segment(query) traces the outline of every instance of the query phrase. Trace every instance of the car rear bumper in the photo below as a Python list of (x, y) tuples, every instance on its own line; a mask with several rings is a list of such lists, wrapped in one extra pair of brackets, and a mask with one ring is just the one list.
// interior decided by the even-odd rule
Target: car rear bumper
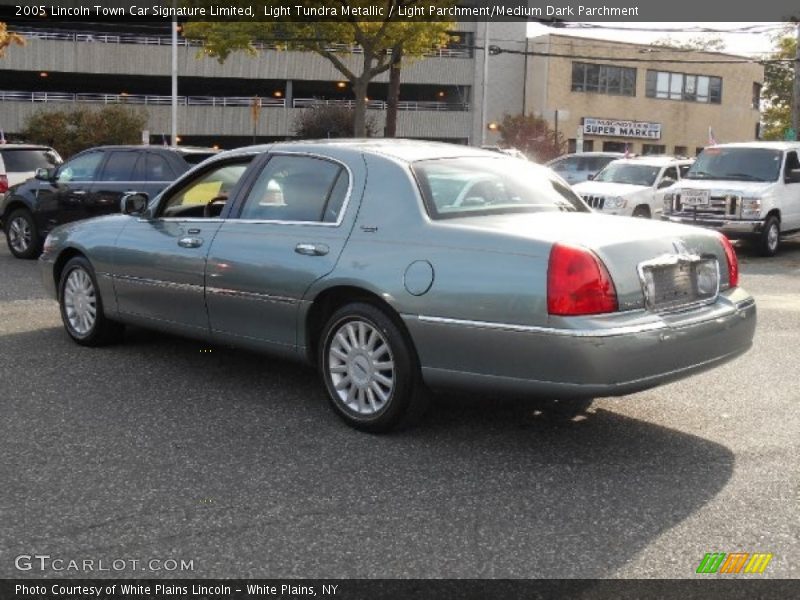
[(687, 312), (668, 315), (657, 315), (640, 311), (621, 313), (609, 318), (583, 319), (581, 329), (559, 329), (461, 321), (431, 317), (405, 317), (406, 322), (419, 354), (424, 380), (432, 387), (450, 387), (499, 391), (557, 398), (578, 398), (626, 395), (677, 380), (722, 364), (744, 353), (751, 347), (756, 323), (756, 303), (744, 290), (738, 289), (721, 295), (715, 304)]

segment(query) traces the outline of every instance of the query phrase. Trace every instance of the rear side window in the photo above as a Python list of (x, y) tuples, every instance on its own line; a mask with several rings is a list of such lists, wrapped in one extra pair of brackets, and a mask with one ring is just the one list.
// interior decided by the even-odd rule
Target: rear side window
[(6, 172), (16, 173), (19, 172), (32, 172), (39, 168), (48, 168), (56, 166), (61, 162), (58, 156), (52, 150), (46, 149), (8, 149), (6, 150), (0, 150)]
[(115, 151), (111, 152), (103, 170), (100, 181), (119, 182), (128, 182), (133, 180), (134, 169), (139, 158), (140, 153), (131, 151)]
[(289, 156), (277, 155), (270, 159), (248, 195), (242, 210), (241, 218), (270, 221), (299, 222), (337, 222), (349, 185), (348, 173), (339, 164), (327, 160), (301, 156)]
[(166, 159), (162, 156), (151, 153), (147, 153), (145, 167), (145, 180), (149, 182), (169, 182), (175, 179), (177, 175)]

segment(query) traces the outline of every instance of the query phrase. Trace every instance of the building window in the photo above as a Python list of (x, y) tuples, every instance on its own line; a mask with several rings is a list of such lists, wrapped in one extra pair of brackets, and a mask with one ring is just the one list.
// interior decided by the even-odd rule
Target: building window
[(635, 96), (636, 80), (636, 69), (607, 65), (573, 62), (572, 79), (572, 92), (592, 92), (613, 95)]
[(678, 100), (705, 103), (721, 104), (722, 79), (718, 77), (648, 70), (646, 84), (646, 96), (652, 98)]
[(605, 152), (625, 152), (627, 147), (628, 152), (633, 152), (633, 144), (627, 144), (623, 142), (604, 141), (602, 149)]
[(702, 152), (704, 149), (704, 147), (696, 147), (695, 150), (695, 156), (699, 156)]
[(658, 155), (666, 153), (666, 145), (650, 144), (643, 144), (642, 149), (642, 155)]
[(753, 84), (753, 88), (752, 107), (757, 110), (760, 109), (761, 94), (762, 90), (762, 84), (755, 82)]
[[(577, 150), (577, 140), (574, 138), (570, 138), (568, 141), (568, 153), (575, 153)], [(594, 145), (594, 141), (584, 139), (583, 144), (583, 152), (592, 152)]]
[(686, 146), (675, 146), (674, 149), (674, 154), (677, 156), (687, 156), (688, 154), (688, 150)]

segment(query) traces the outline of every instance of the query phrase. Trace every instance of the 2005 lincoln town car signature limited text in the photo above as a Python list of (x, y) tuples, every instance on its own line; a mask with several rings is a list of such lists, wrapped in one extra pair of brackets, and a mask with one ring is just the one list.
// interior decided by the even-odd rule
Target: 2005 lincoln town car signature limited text
[(345, 140), (275, 144), (224, 152), (196, 166), (151, 201), (139, 193), (122, 198), (122, 213), (64, 225), (48, 235), (40, 261), (44, 282), (58, 300), (67, 333), (79, 344), (99, 345), (120, 339), (125, 323), (305, 359), (318, 368), (333, 408), (349, 424), (368, 431), (385, 431), (410, 422), (424, 407), (427, 388), (466, 388), (579, 402), (596, 396), (624, 396), (718, 366), (750, 348), (756, 321), (755, 302), (738, 284), (738, 262), (729, 241), (718, 233), (688, 226), (595, 214), (552, 170), (515, 158), (460, 146), (400, 140)]

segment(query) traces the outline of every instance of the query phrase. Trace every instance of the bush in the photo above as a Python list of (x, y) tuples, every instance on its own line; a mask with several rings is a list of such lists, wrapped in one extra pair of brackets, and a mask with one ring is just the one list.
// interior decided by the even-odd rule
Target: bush
[(28, 142), (49, 145), (56, 149), (65, 159), (85, 149), (102, 145), (129, 144), (141, 144), (141, 132), (145, 127), (148, 119), (147, 112), (120, 105), (112, 105), (97, 109), (78, 106), (62, 110), (43, 110), (28, 118), (22, 135)]
[[(302, 111), (295, 121), (294, 126), (294, 135), (301, 139), (347, 138), (354, 136), (354, 111), (346, 106), (338, 105), (328, 105), (320, 103)], [(368, 117), (366, 123), (367, 137), (373, 137), (377, 131), (374, 119)]]

